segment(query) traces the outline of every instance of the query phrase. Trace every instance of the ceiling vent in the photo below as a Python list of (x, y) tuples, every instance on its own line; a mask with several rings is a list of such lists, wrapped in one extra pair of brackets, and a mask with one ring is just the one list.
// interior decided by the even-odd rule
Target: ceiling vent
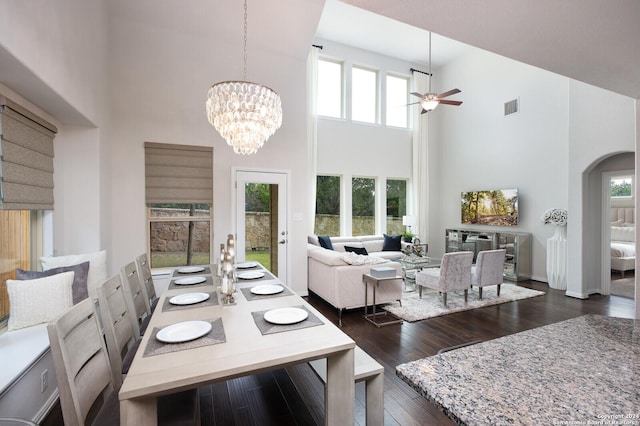
[(513, 114), (519, 111), (519, 101), (517, 97), (516, 99), (509, 101), (504, 104), (504, 115), (506, 116), (512, 114)]

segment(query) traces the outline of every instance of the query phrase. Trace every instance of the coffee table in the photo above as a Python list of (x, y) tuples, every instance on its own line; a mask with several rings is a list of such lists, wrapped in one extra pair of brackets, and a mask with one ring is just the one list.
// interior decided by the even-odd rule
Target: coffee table
[(431, 268), (440, 267), (441, 263), (441, 258), (434, 258), (426, 256), (405, 256), (399, 260), (403, 269), (403, 276), (405, 284), (405, 292), (410, 292), (415, 291), (415, 274), (425, 268)]

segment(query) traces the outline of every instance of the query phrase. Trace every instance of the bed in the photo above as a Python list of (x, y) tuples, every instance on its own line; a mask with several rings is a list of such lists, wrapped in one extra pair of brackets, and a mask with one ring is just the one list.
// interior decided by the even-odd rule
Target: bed
[(611, 270), (619, 272), (623, 278), (626, 271), (635, 269), (636, 244), (635, 239), (635, 226), (634, 219), (635, 213), (633, 207), (611, 207)]

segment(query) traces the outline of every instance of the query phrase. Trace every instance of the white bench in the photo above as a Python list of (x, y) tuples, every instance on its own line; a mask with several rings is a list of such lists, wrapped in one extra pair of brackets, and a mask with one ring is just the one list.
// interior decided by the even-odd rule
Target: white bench
[[(355, 382), (365, 381), (366, 403), (366, 424), (370, 426), (381, 426), (384, 422), (384, 368), (376, 361), (359, 347), (356, 346), (354, 352), (354, 372)], [(309, 362), (309, 364), (321, 380), (326, 384), (326, 358), (314, 360)]]

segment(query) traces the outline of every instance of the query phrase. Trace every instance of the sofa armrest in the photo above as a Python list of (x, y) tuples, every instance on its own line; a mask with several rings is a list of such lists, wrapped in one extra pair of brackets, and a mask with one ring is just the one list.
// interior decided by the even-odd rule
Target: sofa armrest
[(347, 264), (342, 258), (342, 253), (315, 246), (308, 244), (307, 257), (329, 266), (343, 266)]

